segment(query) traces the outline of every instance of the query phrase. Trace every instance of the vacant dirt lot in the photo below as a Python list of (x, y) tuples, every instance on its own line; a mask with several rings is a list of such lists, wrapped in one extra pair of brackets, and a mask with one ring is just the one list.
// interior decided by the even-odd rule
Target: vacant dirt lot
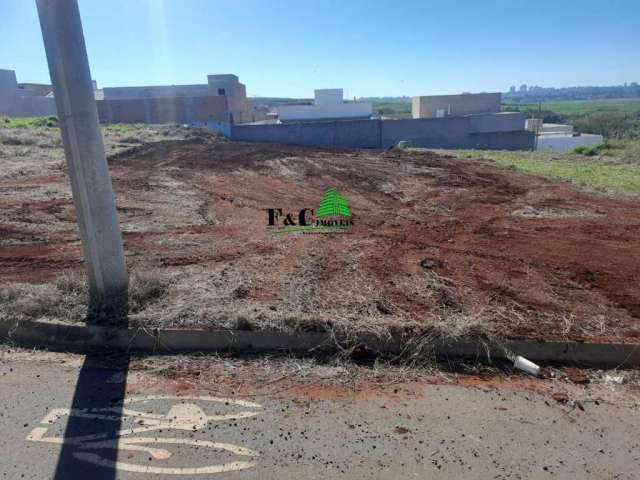
[[(418, 328), (436, 326), (454, 336), (480, 331), (508, 338), (558, 338), (606, 340), (618, 337), (640, 338), (640, 202), (594, 195), (564, 183), (496, 167), (487, 161), (454, 159), (425, 152), (389, 151), (335, 151), (271, 145), (234, 143), (207, 136), (117, 148), (108, 147), (111, 168), (129, 266), (133, 270), (154, 272), (168, 284), (165, 294), (133, 318), (150, 325), (258, 328), (316, 328), (321, 325), (383, 332), (390, 327)], [(70, 191), (59, 146), (15, 145), (0, 145), (0, 268), (2, 284), (51, 284), (68, 270), (82, 271), (82, 257)], [(336, 187), (352, 210), (354, 226), (349, 234), (275, 234), (267, 228), (267, 208), (282, 208), (286, 213), (317, 207), (325, 188)]]

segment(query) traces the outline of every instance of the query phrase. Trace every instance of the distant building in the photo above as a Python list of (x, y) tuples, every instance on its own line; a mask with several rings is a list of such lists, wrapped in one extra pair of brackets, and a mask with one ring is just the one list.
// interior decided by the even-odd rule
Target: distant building
[(0, 70), (0, 115), (4, 115), (12, 117), (47, 116), (56, 114), (56, 108), (53, 96), (51, 85), (27, 83), (17, 83), (15, 71), (11, 70)]
[(49, 96), (53, 96), (53, 89), (52, 85), (47, 84), (25, 83), (18, 83), (18, 94), (22, 96), (40, 96), (44, 97)]
[(414, 119), (423, 118), (440, 118), (450, 116), (458, 116), (485, 113), (495, 113), (500, 112), (501, 106), (501, 93), (480, 93), (476, 94), (446, 95), (412, 97), (412, 116)]
[(522, 84), (519, 88), (519, 92), (524, 93), (526, 93), (528, 89), (526, 84)]
[(257, 108), (246, 96), (246, 88), (234, 74), (219, 74), (217, 75), (207, 75), (207, 84), (124, 87), (103, 88), (102, 92), (103, 102), (97, 101), (101, 122), (148, 123), (164, 123), (168, 122), (191, 123), (195, 120), (213, 120), (238, 123), (254, 122), (266, 118), (266, 109)]
[[(99, 118), (102, 123), (192, 123), (212, 120), (222, 122), (246, 123), (266, 119), (267, 109), (255, 106), (251, 100), (247, 99), (245, 85), (241, 83), (236, 75), (230, 74), (208, 75), (206, 84), (151, 86), (115, 87), (97, 89), (97, 83), (92, 81), (94, 89)], [(11, 70), (0, 70), (0, 115), (18, 117), (56, 115), (56, 109), (52, 86), (47, 84), (17, 83), (15, 72)]]
[(599, 144), (603, 142), (603, 136), (594, 134), (579, 134), (575, 133), (571, 125), (544, 123), (542, 119), (527, 119), (525, 123), (525, 129), (532, 132), (536, 135), (535, 149), (540, 151), (563, 152), (571, 151), (579, 146), (591, 146)]
[(509, 93), (515, 93), (516, 91), (516, 87), (514, 86), (510, 86), (509, 91)]
[(280, 122), (331, 120), (347, 119), (370, 118), (372, 114), (372, 104), (368, 102), (353, 102), (345, 103), (343, 97), (343, 89), (337, 88), (335, 89), (318, 89), (314, 91), (314, 100), (312, 104), (300, 105), (278, 105), (272, 107), (272, 112), (276, 113)]

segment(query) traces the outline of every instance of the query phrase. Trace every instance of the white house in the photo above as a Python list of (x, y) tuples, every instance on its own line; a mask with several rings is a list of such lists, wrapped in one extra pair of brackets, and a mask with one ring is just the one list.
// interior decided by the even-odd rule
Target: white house
[(304, 121), (331, 120), (369, 118), (372, 113), (372, 104), (367, 102), (357, 103), (345, 103), (343, 99), (343, 89), (318, 89), (314, 91), (314, 103), (307, 105), (281, 105), (272, 107), (272, 111), (277, 114), (278, 118), (281, 122)]

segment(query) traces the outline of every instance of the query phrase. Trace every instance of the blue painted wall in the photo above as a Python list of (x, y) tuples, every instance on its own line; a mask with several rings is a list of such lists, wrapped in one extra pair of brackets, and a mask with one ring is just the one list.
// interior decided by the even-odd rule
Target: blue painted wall
[(191, 125), (199, 127), (207, 127), (228, 138), (231, 138), (232, 134), (232, 125), (228, 122), (224, 122), (212, 119), (208, 119), (206, 120), (196, 120), (192, 121)]

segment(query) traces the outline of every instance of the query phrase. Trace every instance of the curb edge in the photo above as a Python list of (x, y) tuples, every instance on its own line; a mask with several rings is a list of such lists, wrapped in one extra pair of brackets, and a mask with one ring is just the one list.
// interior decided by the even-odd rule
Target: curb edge
[[(233, 330), (218, 331), (166, 329), (120, 329), (96, 326), (72, 325), (30, 321), (0, 320), (0, 341), (27, 347), (44, 347), (54, 350), (76, 351), (80, 353), (98, 349), (123, 349), (135, 352), (151, 354), (171, 354), (205, 352), (221, 352), (237, 354), (260, 353), (286, 353), (300, 355), (310, 355), (316, 353), (334, 353), (340, 350), (340, 342), (350, 345), (364, 344), (370, 349), (382, 354), (400, 355), (412, 339), (407, 336), (396, 335), (386, 339), (364, 334), (352, 340), (334, 338), (330, 333), (312, 332), (295, 333)], [(501, 346), (488, 344), (480, 340), (461, 340), (434, 344), (430, 351), (440, 357), (465, 358), (478, 360), (483, 357), (490, 359), (508, 359), (508, 351), (514, 352), (532, 361), (552, 363), (610, 367), (614, 368), (640, 366), (640, 344), (612, 344), (567, 342), (505, 341)]]

